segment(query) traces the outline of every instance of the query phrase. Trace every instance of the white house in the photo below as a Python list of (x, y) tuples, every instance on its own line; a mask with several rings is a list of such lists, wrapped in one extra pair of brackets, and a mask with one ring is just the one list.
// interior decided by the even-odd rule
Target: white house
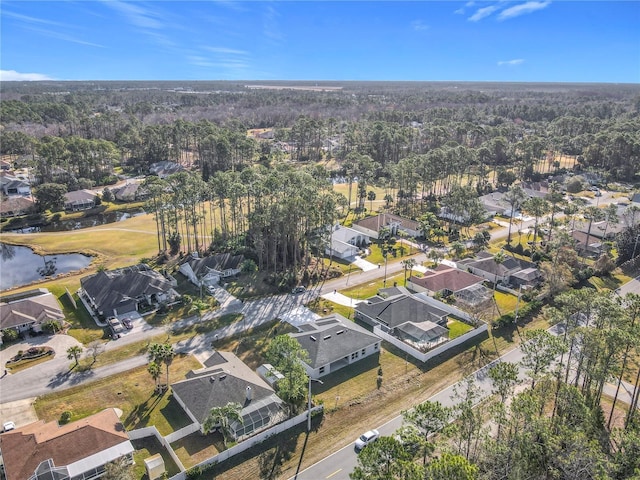
[(331, 244), (325, 249), (326, 254), (342, 259), (352, 257), (358, 254), (360, 245), (367, 245), (370, 243), (367, 235), (361, 232), (348, 227), (337, 225), (331, 230)]
[(303, 363), (308, 375), (312, 378), (319, 378), (371, 355), (379, 353), (381, 339), (360, 326), (338, 314), (334, 314), (312, 323), (306, 323), (297, 327), (301, 332), (288, 334), (293, 338), (307, 351), (310, 363)]
[(368, 217), (353, 223), (352, 228), (363, 233), (369, 237), (374, 239), (378, 239), (379, 233), (382, 228), (388, 228), (392, 235), (396, 235), (401, 231), (412, 237), (417, 237), (421, 235), (420, 224), (416, 221), (396, 215), (388, 213), (383, 213), (378, 215)]

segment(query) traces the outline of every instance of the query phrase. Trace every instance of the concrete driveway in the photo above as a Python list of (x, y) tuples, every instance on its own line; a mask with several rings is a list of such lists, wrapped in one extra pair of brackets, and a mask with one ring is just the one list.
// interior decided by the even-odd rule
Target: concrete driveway
[(36, 397), (0, 404), (0, 425), (12, 420), (18, 428), (25, 425), (38, 421), (37, 415), (33, 406), (36, 399)]
[(55, 358), (66, 357), (68, 348), (72, 346), (78, 346), (82, 347), (81, 343), (71, 336), (62, 334), (54, 335), (42, 335), (33, 337), (29, 337), (22, 342), (11, 345), (0, 352), (0, 358), (1, 368), (3, 369), (6, 362), (17, 354), (18, 351), (25, 350), (35, 346), (50, 346), (55, 352)]

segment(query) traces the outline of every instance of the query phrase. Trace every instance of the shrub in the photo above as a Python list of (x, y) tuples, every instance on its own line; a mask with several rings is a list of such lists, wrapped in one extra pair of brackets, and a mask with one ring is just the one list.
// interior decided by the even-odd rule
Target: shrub
[(69, 422), (71, 420), (72, 414), (70, 411), (64, 411), (61, 415), (59, 423), (61, 424), (65, 424)]
[(19, 335), (18, 331), (14, 329), (10, 328), (11, 329), (7, 329), (2, 332), (2, 336), (3, 342), (11, 342), (17, 340)]

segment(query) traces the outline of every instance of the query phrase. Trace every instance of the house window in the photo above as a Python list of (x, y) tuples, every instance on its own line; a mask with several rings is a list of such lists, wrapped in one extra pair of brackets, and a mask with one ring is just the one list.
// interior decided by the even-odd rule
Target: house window
[(355, 352), (351, 354), (351, 359), (353, 360), (357, 358), (358, 358), (359, 354), (358, 352)]
[(378, 350), (378, 348), (379, 344), (375, 343), (377, 344), (374, 344), (374, 350)]
[(362, 349), (361, 353), (364, 357), (366, 349)]
[(324, 374), (325, 370), (325, 367), (323, 366), (319, 368), (319, 372), (320, 374)]

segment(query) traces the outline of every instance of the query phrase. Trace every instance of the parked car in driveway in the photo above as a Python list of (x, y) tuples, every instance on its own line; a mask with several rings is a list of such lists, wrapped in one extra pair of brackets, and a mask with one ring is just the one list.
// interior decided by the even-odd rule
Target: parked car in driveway
[(374, 429), (366, 432), (361, 435), (355, 442), (355, 447), (357, 451), (359, 451), (369, 444), (376, 441), (380, 435), (378, 431)]
[(122, 323), (126, 329), (132, 329), (133, 327), (132, 321), (129, 319), (127, 318), (122, 320)]
[(297, 286), (292, 290), (292, 294), (304, 293), (306, 291), (306, 287), (302, 286)]
[(12, 421), (8, 421), (3, 424), (3, 432), (7, 432), (15, 429), (16, 427), (14, 422)]

